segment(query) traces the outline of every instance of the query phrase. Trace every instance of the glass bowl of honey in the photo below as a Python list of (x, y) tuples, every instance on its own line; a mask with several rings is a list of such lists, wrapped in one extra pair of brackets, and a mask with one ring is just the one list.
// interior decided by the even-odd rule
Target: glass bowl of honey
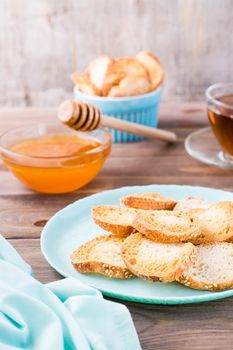
[(107, 130), (100, 128), (90, 132), (78, 132), (61, 125), (39, 124), (17, 128), (9, 131), (3, 134), (0, 138), (0, 153), (3, 161), (10, 171), (24, 184), (28, 187), (38, 192), (55, 194), (72, 192), (82, 187), (91, 181), (100, 172), (111, 150), (111, 135)]

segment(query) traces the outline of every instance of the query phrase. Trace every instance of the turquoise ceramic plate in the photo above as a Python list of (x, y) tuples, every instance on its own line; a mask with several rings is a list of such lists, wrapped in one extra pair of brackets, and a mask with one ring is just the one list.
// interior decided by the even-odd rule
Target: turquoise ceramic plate
[(231, 296), (233, 295), (233, 290), (228, 290), (221, 292), (213, 292), (194, 290), (183, 286), (177, 283), (166, 283), (168, 284), (146, 282), (140, 279), (123, 280), (111, 279), (100, 275), (90, 274), (81, 274), (75, 271), (70, 262), (70, 255), (75, 249), (85, 242), (104, 232), (93, 223), (90, 212), (92, 206), (100, 204), (119, 204), (120, 197), (131, 193), (142, 192), (156, 192), (166, 196), (178, 199), (188, 196), (194, 196), (203, 197), (211, 201), (228, 200), (233, 200), (233, 193), (214, 189), (199, 187), (171, 185), (151, 185), (149, 186), (125, 187), (96, 194), (78, 201), (68, 206), (52, 217), (44, 228), (41, 239), (41, 248), (44, 255), (47, 260), (52, 267), (64, 276), (72, 276), (100, 290), (105, 295), (121, 299), (144, 303), (165, 304), (179, 304), (200, 302), (214, 300)]

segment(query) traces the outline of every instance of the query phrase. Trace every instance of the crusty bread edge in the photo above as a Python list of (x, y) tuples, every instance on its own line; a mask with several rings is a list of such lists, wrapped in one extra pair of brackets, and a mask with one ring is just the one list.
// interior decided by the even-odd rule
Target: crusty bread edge
[(202, 282), (195, 280), (190, 276), (186, 276), (182, 274), (178, 279), (177, 281), (186, 286), (193, 289), (202, 290), (217, 291), (221, 291), (227, 289), (233, 288), (233, 279), (227, 282), (215, 283), (208, 281), (210, 282)]
[(170, 282), (177, 281), (182, 274), (186, 271), (193, 266), (197, 259), (197, 250), (195, 246), (191, 243), (190, 244), (190, 255), (186, 256), (185, 259), (181, 259), (180, 263), (176, 270), (170, 273), (166, 278), (162, 278), (157, 276), (146, 276), (140, 273), (136, 270), (132, 266), (128, 261), (127, 258), (127, 254), (125, 257), (124, 250), (124, 243), (126, 242), (127, 245), (127, 239), (126, 239), (122, 246), (121, 252), (122, 258), (124, 262), (127, 267), (134, 275), (143, 279), (146, 280), (154, 282), (166, 282), (164, 283)]
[[(72, 253), (70, 257), (71, 262), (73, 266), (78, 272), (83, 273), (98, 273), (102, 274), (111, 278), (115, 278), (124, 279), (134, 277), (134, 275), (129, 271), (127, 267), (120, 267), (98, 261), (75, 262), (77, 254), (81, 255), (84, 250), (90, 245), (90, 240), (83, 244)], [(111, 238), (111, 235), (100, 235), (91, 240), (93, 245), (94, 241), (98, 242), (104, 239), (106, 241)], [(112, 237), (114, 238), (114, 234)]]
[(194, 244), (199, 241), (200, 237), (202, 236), (201, 231), (197, 234), (196, 238), (195, 236), (191, 237), (190, 233), (187, 234), (186, 232), (181, 235), (181, 233), (178, 237), (176, 234), (169, 233), (171, 234), (167, 235), (163, 233), (158, 229), (150, 229), (144, 225), (141, 221), (143, 217), (143, 214), (137, 214), (133, 221), (133, 225), (134, 229), (138, 231), (149, 239), (156, 242), (165, 243), (180, 243), (189, 242)]
[[(199, 281), (193, 278), (192, 279), (192, 275), (188, 275), (182, 274), (177, 281), (184, 285), (190, 288), (200, 290), (219, 291), (225, 290), (228, 289), (233, 288), (233, 277), (232, 279), (225, 282), (217, 283), (209, 281), (204, 281), (206, 282)], [(216, 242), (219, 245), (227, 243), (225, 242)], [(203, 245), (208, 245), (210, 244), (209, 243), (207, 243)], [(210, 243), (211, 244), (215, 244), (214, 243)], [(232, 246), (233, 248), (233, 243)]]
[(147, 198), (139, 197), (138, 198), (133, 195), (131, 197), (130, 195), (128, 196), (121, 197), (120, 202), (123, 205), (130, 208), (140, 209), (149, 210), (173, 210), (174, 207), (177, 203), (177, 201), (166, 199), (168, 200), (162, 200), (160, 201)]
[(96, 218), (97, 217), (93, 217), (94, 222), (100, 227), (106, 231), (119, 236), (126, 237), (131, 234), (134, 230), (135, 229), (131, 226), (127, 226), (116, 224), (112, 224), (108, 223)]
[(73, 266), (78, 272), (83, 273), (99, 273), (104, 275), (110, 278), (113, 278), (126, 279), (134, 277), (133, 272), (132, 274), (128, 268), (121, 268), (108, 264), (96, 261), (91, 262), (73, 263), (72, 259), (72, 255), (71, 257), (71, 261)]

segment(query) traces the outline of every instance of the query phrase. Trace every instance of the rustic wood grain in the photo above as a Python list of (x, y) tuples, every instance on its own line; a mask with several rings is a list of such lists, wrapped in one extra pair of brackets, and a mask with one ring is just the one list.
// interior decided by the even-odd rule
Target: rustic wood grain
[[(180, 140), (174, 147), (160, 142), (145, 141), (131, 144), (114, 144), (111, 156), (106, 163), (104, 168), (94, 181), (78, 191), (64, 195), (44, 195), (33, 192), (22, 185), (9, 173), (4, 165), (0, 164), (0, 222), (1, 232), (32, 267), (37, 279), (44, 283), (50, 282), (62, 278), (48, 264), (42, 255), (40, 249), (40, 233), (45, 222), (58, 210), (78, 199), (82, 198), (96, 192), (128, 185), (167, 184), (171, 183), (197, 185), (233, 190), (232, 172), (211, 166), (205, 165), (191, 158), (185, 152), (183, 142), (188, 133), (205, 125), (207, 121), (204, 104), (196, 103), (170, 103), (161, 106), (160, 125), (178, 133)], [(149, 305), (118, 301), (128, 306), (134, 320), (141, 342), (143, 350), (218, 350), (222, 348), (226, 350), (232, 349), (233, 335), (233, 297), (223, 300), (209, 303), (173, 306)], [(55, 109), (18, 108), (20, 109), (0, 109), (0, 133), (12, 127), (25, 125), (32, 122), (54, 120), (56, 113)]]
[(149, 49), (159, 56), (164, 66), (166, 77), (164, 88), (164, 98), (180, 100), (187, 99), (203, 99), (206, 87), (216, 81), (233, 81), (233, 67), (231, 63), (233, 51), (233, 40), (230, 34), (233, 30), (232, 14), (233, 4), (231, 0), (165, 0), (107, 0), (59, 0), (41, 1), (19, 0), (0, 0), (0, 21), (1, 25), (0, 44), (1, 59), (0, 70), (1, 79), (0, 90), (0, 105), (38, 105), (56, 105), (63, 99), (72, 94), (72, 84), (69, 77), (71, 72), (77, 69), (82, 71), (87, 64), (98, 55), (105, 53), (114, 57), (134, 55), (140, 50)]

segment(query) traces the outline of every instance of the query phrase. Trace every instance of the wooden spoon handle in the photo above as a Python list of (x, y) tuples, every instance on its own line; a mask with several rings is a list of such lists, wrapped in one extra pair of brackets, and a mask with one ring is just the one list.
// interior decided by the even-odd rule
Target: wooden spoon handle
[(147, 138), (158, 139), (169, 142), (177, 142), (177, 136), (172, 132), (160, 129), (150, 127), (139, 124), (126, 121), (115, 118), (102, 115), (99, 109), (94, 106), (76, 101), (64, 101), (59, 107), (58, 112), (58, 116), (59, 120), (68, 126), (76, 130), (85, 131), (90, 131), (95, 129), (101, 125), (111, 128), (145, 137)]
[(125, 121), (111, 117), (106, 116), (102, 116), (101, 119), (101, 124), (104, 126), (137, 135), (147, 137), (145, 138), (157, 139), (169, 142), (175, 142), (177, 141), (177, 137), (175, 133), (168, 131), (156, 128), (150, 127), (135, 123), (131, 122)]

